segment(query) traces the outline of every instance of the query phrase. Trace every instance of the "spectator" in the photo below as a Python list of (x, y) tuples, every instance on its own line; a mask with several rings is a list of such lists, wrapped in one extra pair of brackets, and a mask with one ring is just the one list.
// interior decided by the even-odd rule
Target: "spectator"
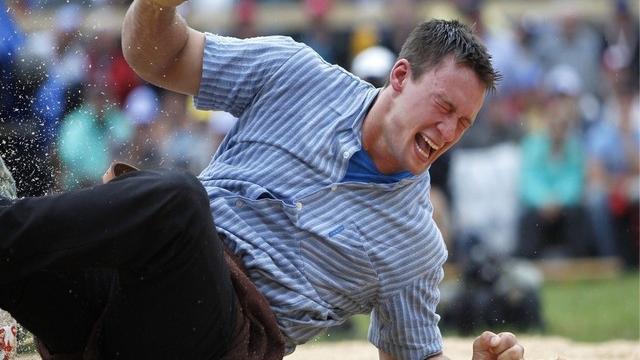
[(256, 25), (257, 7), (255, 0), (239, 0), (234, 11), (234, 22), (230, 34), (233, 36), (240, 38), (247, 38), (259, 36), (259, 32)]
[(535, 46), (535, 52), (540, 58), (544, 66), (549, 70), (558, 65), (568, 65), (575, 69), (582, 80), (584, 93), (600, 93), (600, 64), (601, 38), (592, 25), (573, 13), (562, 14), (555, 22), (545, 22), (544, 30), (540, 33)]
[[(575, 109), (576, 94), (563, 87), (552, 89), (545, 107), (542, 129), (530, 133), (523, 138), (522, 149), (521, 194), (523, 209), (520, 230), (520, 242), (516, 254), (530, 258), (544, 256), (585, 256), (588, 244), (584, 239), (583, 212), (581, 206), (584, 184), (584, 161), (579, 133), (574, 129), (580, 120)], [(558, 77), (552, 79), (553, 85), (565, 85), (578, 78), (574, 72), (557, 72)]]
[(393, 52), (386, 48), (381, 46), (374, 46), (361, 51), (353, 60), (351, 66), (351, 70), (353, 74), (370, 83), (376, 87), (383, 87), (387, 81), (389, 73), (395, 61), (396, 56)]
[(0, 114), (4, 119), (4, 112), (12, 105), (10, 105), (16, 95), (13, 88), (16, 84), (15, 78), (16, 74), (15, 68), (16, 68), (15, 60), (17, 54), (24, 43), (24, 34), (14, 20), (12, 11), (4, 11), (0, 13), (0, 37), (2, 40), (0, 43), (0, 78), (2, 86), (2, 95), (0, 98)]
[[(47, 194), (53, 184), (53, 168), (50, 158), (49, 144), (55, 131), (51, 131), (51, 124), (41, 111), (43, 103), (34, 100), (46, 76), (47, 67), (45, 58), (33, 50), (33, 37), (25, 35), (13, 18), (14, 12), (10, 8), (0, 14), (0, 76), (0, 149), (5, 155), (8, 168), (13, 172), (17, 184), (18, 196), (35, 196)], [(53, 107), (55, 104), (47, 103)]]
[(42, 43), (47, 45), (41, 55), (50, 58), (51, 65), (47, 71), (48, 75), (36, 95), (36, 104), (38, 113), (51, 132), (55, 133), (62, 118), (71, 110), (69, 104), (77, 94), (72, 94), (70, 90), (75, 89), (87, 80), (90, 61), (86, 49), (86, 45), (81, 41), (82, 37), (80, 28), (84, 19), (84, 9), (76, 4), (68, 4), (56, 10), (54, 21), (54, 32), (39, 34)]
[(626, 0), (617, 0), (612, 1), (614, 8), (613, 17), (607, 21), (604, 25), (605, 48), (602, 61), (605, 68), (611, 71), (619, 71), (628, 67), (630, 79), (638, 79), (639, 55), (640, 36), (639, 35), (639, 25), (637, 19), (637, 14), (634, 14)]
[[(127, 96), (141, 81), (126, 62), (122, 54), (120, 35), (105, 29), (101, 29), (95, 32), (95, 41), (87, 44), (86, 49), (88, 54), (89, 68), (83, 80), (90, 78), (103, 83), (111, 87), (118, 106), (123, 106)], [(97, 76), (103, 77), (97, 80)]]
[(200, 173), (208, 164), (215, 150), (216, 145), (209, 127), (207, 123), (208, 118), (204, 121), (200, 121), (194, 116), (192, 112), (187, 111), (187, 97), (183, 95), (170, 92), (165, 92), (162, 103), (164, 115), (169, 119), (163, 121), (169, 124), (167, 135), (163, 140), (161, 146), (161, 152), (163, 156), (163, 166), (174, 169), (179, 169), (184, 170), (196, 175)]
[(59, 152), (62, 167), (64, 171), (62, 181), (65, 189), (79, 188), (94, 185), (99, 183), (106, 168), (125, 142), (129, 141), (133, 134), (131, 126), (126, 117), (113, 102), (114, 98), (109, 87), (89, 86), (85, 88), (87, 95), (85, 103), (65, 117), (60, 131)]
[(221, 111), (215, 111), (211, 113), (209, 119), (209, 125), (213, 134), (213, 145), (214, 149), (218, 148), (224, 139), (227, 133), (235, 126), (237, 122), (237, 118), (227, 112)]
[(591, 221), (594, 226), (597, 253), (604, 256), (619, 255), (623, 256), (628, 266), (638, 266), (638, 192), (640, 141), (640, 131), (638, 101), (638, 89), (634, 80), (628, 80), (617, 86), (616, 90), (606, 104), (603, 119), (592, 127), (587, 136), (588, 170), (588, 189), (587, 204)]
[(155, 168), (161, 166), (162, 160), (160, 149), (162, 141), (166, 134), (166, 125), (155, 120), (162, 116), (170, 117), (176, 115), (167, 113), (160, 109), (157, 91), (149, 85), (140, 85), (132, 90), (128, 95), (125, 101), (124, 112), (135, 129), (129, 156), (129, 160), (143, 168)]
[(417, 0), (397, 0), (392, 2), (388, 1), (386, 2), (387, 6), (386, 13), (388, 13), (389, 23), (384, 32), (384, 37), (382, 44), (390, 49), (395, 53), (399, 53), (404, 39), (407, 37), (411, 30), (419, 21), (417, 4)]
[(331, 0), (304, 0), (304, 8), (309, 24), (304, 30), (300, 36), (300, 41), (308, 45), (316, 51), (327, 62), (332, 63), (336, 63), (337, 55), (334, 46), (332, 32), (327, 21), (328, 15), (331, 9)]

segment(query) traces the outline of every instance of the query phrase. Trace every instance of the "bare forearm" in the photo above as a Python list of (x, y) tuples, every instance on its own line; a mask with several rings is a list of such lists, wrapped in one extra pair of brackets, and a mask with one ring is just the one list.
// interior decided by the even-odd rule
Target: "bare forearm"
[(162, 77), (164, 72), (171, 66), (187, 44), (189, 33), (188, 26), (182, 17), (177, 14), (175, 7), (163, 7), (150, 0), (135, 0), (128, 10), (124, 20), (122, 31), (122, 47), (125, 58), (134, 71), (145, 80), (155, 83), (154, 79)]

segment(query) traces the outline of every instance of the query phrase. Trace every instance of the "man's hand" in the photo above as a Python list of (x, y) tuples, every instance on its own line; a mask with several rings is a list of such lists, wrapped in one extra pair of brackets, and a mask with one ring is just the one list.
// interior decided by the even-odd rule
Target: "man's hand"
[(524, 349), (518, 342), (514, 334), (507, 332), (496, 334), (486, 330), (483, 334), (476, 338), (473, 344), (473, 353), (472, 360), (521, 360), (524, 356)]
[(147, 0), (150, 1), (164, 7), (176, 7), (187, 1), (188, 0)]
[(124, 174), (135, 171), (138, 171), (139, 169), (131, 165), (125, 163), (119, 162), (113, 162), (102, 177), (103, 184), (105, 184), (117, 177)]

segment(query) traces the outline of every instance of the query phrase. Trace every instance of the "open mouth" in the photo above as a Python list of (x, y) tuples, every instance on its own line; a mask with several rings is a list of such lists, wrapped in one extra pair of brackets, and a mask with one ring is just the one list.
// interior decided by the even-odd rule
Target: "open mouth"
[(421, 156), (423, 161), (427, 162), (432, 154), (440, 148), (434, 144), (430, 139), (422, 134), (418, 133), (415, 137), (416, 143), (416, 147), (418, 152)]

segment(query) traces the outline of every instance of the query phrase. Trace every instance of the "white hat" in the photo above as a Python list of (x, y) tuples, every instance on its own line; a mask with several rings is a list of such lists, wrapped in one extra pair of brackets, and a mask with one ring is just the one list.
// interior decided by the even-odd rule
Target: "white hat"
[(141, 85), (133, 89), (127, 96), (124, 108), (127, 116), (133, 124), (137, 124), (138, 125), (152, 123), (155, 119), (158, 111), (159, 103), (156, 94), (149, 86)]
[(55, 12), (54, 23), (55, 30), (62, 32), (72, 32), (78, 30), (82, 24), (84, 20), (84, 14), (83, 10), (79, 5), (75, 4), (66, 4), (61, 7)]
[(353, 60), (351, 69), (353, 74), (363, 79), (372, 78), (380, 79), (384, 81), (388, 75), (395, 62), (396, 56), (391, 50), (381, 46), (374, 46), (361, 51)]
[(554, 67), (549, 71), (545, 77), (545, 84), (548, 91), (554, 94), (561, 94), (575, 97), (580, 95), (582, 90), (582, 81), (577, 71), (571, 66), (565, 64), (561, 64)]
[(237, 121), (237, 118), (231, 114), (227, 112), (221, 111), (215, 111), (211, 113), (210, 120), (210, 127), (214, 134), (223, 135), (227, 134), (235, 125)]

